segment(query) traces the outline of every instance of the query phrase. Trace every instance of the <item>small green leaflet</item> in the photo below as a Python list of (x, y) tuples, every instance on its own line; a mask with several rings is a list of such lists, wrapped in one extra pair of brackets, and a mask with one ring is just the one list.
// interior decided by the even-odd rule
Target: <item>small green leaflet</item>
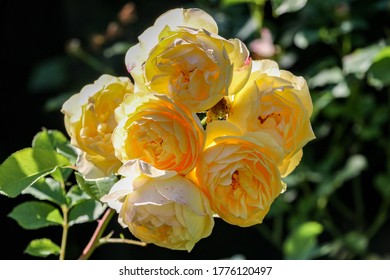
[(308, 259), (312, 259), (316, 254), (318, 250), (317, 245), (317, 236), (322, 233), (323, 229), (322, 225), (316, 222), (312, 221), (313, 222), (307, 222), (300, 225), (292, 231), (285, 241), (283, 248), (284, 254), (286, 259), (301, 260)]
[(88, 179), (84, 178), (82, 174), (81, 174), (77, 172), (75, 173), (77, 182), (81, 189), (91, 197), (99, 202), (101, 197), (109, 193), (109, 192), (111, 188), (118, 180), (119, 179), (115, 176), (106, 177), (95, 179)]
[(62, 225), (63, 221), (62, 215), (60, 213), (59, 209), (46, 202), (30, 201), (19, 204), (19, 205), (14, 208), (8, 216), (17, 221), (20, 226), (25, 229), (37, 229), (45, 227), (50, 226)]
[(102, 215), (106, 208), (106, 205), (92, 199), (87, 200), (83, 201), (82, 202), (76, 205), (70, 210), (69, 215), (69, 226), (71, 226), (75, 224), (79, 224), (94, 221), (96, 220)]
[(46, 257), (50, 255), (59, 255), (60, 251), (60, 247), (49, 239), (45, 238), (41, 239), (32, 240), (27, 247), (24, 252), (24, 253), (37, 257)]

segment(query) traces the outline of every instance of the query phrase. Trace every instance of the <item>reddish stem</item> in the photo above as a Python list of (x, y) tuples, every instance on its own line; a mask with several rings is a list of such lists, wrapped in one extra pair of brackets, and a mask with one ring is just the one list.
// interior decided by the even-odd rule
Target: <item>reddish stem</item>
[(98, 225), (93, 234), (90, 240), (79, 258), (79, 260), (84, 260), (89, 258), (93, 252), (99, 245), (99, 240), (103, 234), (105, 229), (115, 212), (113, 209), (109, 208), (110, 209), (107, 209), (102, 218), (98, 221)]

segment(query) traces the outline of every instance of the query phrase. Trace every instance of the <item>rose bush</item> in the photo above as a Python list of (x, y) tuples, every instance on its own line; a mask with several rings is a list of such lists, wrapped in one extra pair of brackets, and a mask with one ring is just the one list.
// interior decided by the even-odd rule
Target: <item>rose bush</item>
[(117, 78), (106, 75), (71, 98), (64, 105), (65, 123), (73, 145), (81, 150), (76, 168), (87, 178), (97, 178), (115, 174), (119, 180), (101, 200), (118, 213), (118, 222), (142, 241), (167, 248), (190, 251), (199, 240), (210, 235), (214, 225), (213, 214), (233, 225), (246, 227), (262, 223), (274, 201), (287, 188), (282, 178), (288, 175), (299, 163), (304, 145), (314, 137), (310, 122), (312, 107), (310, 95), (305, 80), (279, 68), (277, 64), (270, 60), (251, 61), (247, 47), (238, 39), (226, 39), (218, 35), (218, 28), (211, 16), (199, 9), (173, 9), (163, 14), (139, 38), (139, 42), (127, 51), (125, 61), (128, 70), (134, 82), (134, 87), (128, 78)]

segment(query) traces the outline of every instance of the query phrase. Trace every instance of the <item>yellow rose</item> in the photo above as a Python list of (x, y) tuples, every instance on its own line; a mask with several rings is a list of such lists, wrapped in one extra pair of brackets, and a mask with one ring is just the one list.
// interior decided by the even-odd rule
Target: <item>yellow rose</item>
[(120, 169), (120, 174), (127, 177), (119, 181), (113, 186), (108, 195), (102, 198), (102, 202), (108, 202), (108, 205), (119, 213), (118, 221), (123, 227), (128, 227), (132, 234), (144, 242), (153, 244), (170, 249), (191, 251), (195, 244), (201, 239), (207, 237), (211, 234), (214, 224), (212, 213), (207, 200), (203, 193), (189, 180), (172, 172), (166, 172), (154, 169), (153, 167), (140, 161), (135, 160), (127, 163)]
[(234, 96), (230, 105), (230, 111), (228, 115), (228, 121), (233, 123), (240, 127), (243, 132), (251, 132), (260, 131), (267, 132), (278, 141), (283, 148), (285, 154), (283, 162), (279, 166), (280, 170), (283, 177), (288, 175), (299, 163), (302, 156), (302, 149), (305, 144), (315, 138), (310, 122), (310, 118), (313, 108), (310, 94), (306, 82), (303, 77), (299, 77), (295, 76), (288, 71), (280, 70), (275, 62), (269, 60), (253, 61), (253, 66), (252, 73), (245, 87)]
[(93, 83), (82, 88), (81, 92), (76, 94), (71, 97), (63, 104), (62, 111), (64, 115), (65, 125), (67, 131), (71, 139), (71, 144), (80, 149), (77, 165), (78, 171), (88, 178), (96, 178), (109, 175), (120, 167), (121, 162), (116, 158), (111, 140), (111, 135), (117, 123), (114, 115), (114, 111), (122, 101), (125, 94), (133, 93), (133, 85), (128, 77), (116, 77), (109, 75), (103, 75)]
[(278, 195), (284, 191), (286, 185), (282, 182), (277, 164), (271, 159), (280, 153), (277, 152), (278, 146), (265, 134), (259, 133), (242, 135), (239, 128), (226, 121), (219, 121), (208, 124), (207, 130), (207, 147), (201, 155), (196, 166), (196, 171), (191, 173), (189, 177), (196, 182), (208, 197), (212, 208), (223, 220), (231, 224), (246, 227), (261, 223), (263, 219), (268, 212), (272, 203)]
[(209, 32), (217, 34), (218, 32), (218, 27), (215, 21), (210, 15), (199, 9), (194, 8), (190, 9), (177, 8), (168, 11), (158, 17), (155, 22), (154, 25), (148, 28), (138, 37), (139, 43), (129, 49), (126, 55), (125, 61), (128, 70), (134, 79), (136, 91), (146, 91), (147, 89), (143, 75), (142, 63), (148, 58), (150, 52), (159, 42), (159, 35), (167, 25), (171, 29), (175, 29), (181, 26), (185, 26), (191, 28), (208, 30)]
[(129, 49), (126, 55), (126, 64), (135, 81), (136, 88), (142, 91), (152, 91), (167, 95), (188, 107), (192, 112), (200, 112), (208, 109), (215, 105), (222, 97), (241, 88), (248, 78), (251, 70), (251, 61), (249, 57), (249, 52), (245, 45), (238, 39), (227, 40), (217, 35), (218, 29), (214, 20), (206, 13), (198, 9), (175, 9), (164, 14), (156, 20), (155, 25), (146, 30), (139, 38), (140, 43)]
[(161, 34), (162, 39), (156, 47), (152, 49), (144, 66), (144, 72), (145, 80), (150, 90), (166, 94), (172, 98), (182, 103), (195, 112), (204, 111), (215, 105), (224, 95), (227, 95), (233, 72), (233, 67), (227, 53), (233, 51), (233, 45), (227, 41), (203, 30), (182, 29), (178, 31), (168, 31)]
[(203, 149), (205, 140), (203, 128), (196, 114), (191, 113), (174, 102), (168, 96), (149, 93), (137, 93), (132, 95), (128, 95), (116, 111), (116, 116), (118, 123), (112, 138), (116, 156), (123, 162), (133, 159), (140, 159), (148, 163), (161, 170), (172, 170), (182, 174), (188, 173), (195, 165), (198, 157)]

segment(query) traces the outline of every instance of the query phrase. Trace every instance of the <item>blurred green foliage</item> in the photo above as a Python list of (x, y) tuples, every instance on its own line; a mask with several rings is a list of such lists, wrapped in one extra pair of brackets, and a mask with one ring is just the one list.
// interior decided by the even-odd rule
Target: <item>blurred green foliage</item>
[[(390, 244), (387, 239), (390, 234), (389, 212), (390, 198), (390, 33), (390, 2), (386, 0), (376, 0), (368, 2), (363, 0), (269, 0), (199, 0), (183, 2), (183, 7), (199, 7), (211, 14), (217, 22), (222, 36), (229, 38), (238, 37), (249, 46), (254, 59), (270, 58), (276, 60), (282, 68), (304, 77), (309, 85), (314, 106), (312, 124), (317, 138), (304, 147), (304, 156), (300, 165), (285, 181), (288, 185), (287, 191), (277, 199), (263, 223), (255, 227), (261, 239), (271, 244), (281, 258), (290, 259), (390, 259)], [(141, 18), (137, 13), (144, 12), (145, 6), (129, 3), (119, 10), (112, 13), (112, 18), (107, 20), (106, 26), (99, 29), (84, 28), (84, 33), (78, 38), (69, 38), (65, 55), (41, 62), (32, 73), (29, 85), (30, 92), (36, 93), (56, 92), (44, 105), (47, 111), (59, 110), (63, 102), (71, 95), (79, 91), (83, 85), (90, 83), (103, 73), (119, 75), (128, 75), (124, 66), (124, 56), (128, 48), (137, 42), (137, 37), (145, 27), (153, 23), (155, 17)], [(34, 247), (46, 246), (55, 253), (59, 250), (43, 240), (31, 245), (28, 250), (34, 251)], [(156, 15), (165, 12), (160, 5)], [(267, 252), (263, 252), (261, 258), (268, 258)]]
[[(390, 97), (389, 80), (390, 60), (389, 56), (390, 14), (390, 2), (379, 0), (370, 2), (355, 0), (305, 1), (225, 0), (221, 1), (197, 1), (200, 7), (208, 9), (219, 22), (224, 37), (241, 37), (250, 47), (254, 58), (274, 58), (281, 67), (306, 78), (309, 85), (314, 106), (312, 123), (317, 139), (306, 146), (301, 164), (286, 180), (288, 187), (286, 192), (278, 198), (263, 224), (257, 226), (261, 235), (273, 244), (285, 259), (310, 259), (314, 258), (337, 259), (388, 259), (390, 255), (390, 245), (386, 236), (390, 233), (388, 217), (390, 197)], [(275, 52), (271, 55), (253, 47), (255, 42), (264, 49), (271, 43)], [(270, 29), (272, 36), (272, 42), (265, 37), (262, 29)], [(257, 24), (247, 24), (252, 21)]]

